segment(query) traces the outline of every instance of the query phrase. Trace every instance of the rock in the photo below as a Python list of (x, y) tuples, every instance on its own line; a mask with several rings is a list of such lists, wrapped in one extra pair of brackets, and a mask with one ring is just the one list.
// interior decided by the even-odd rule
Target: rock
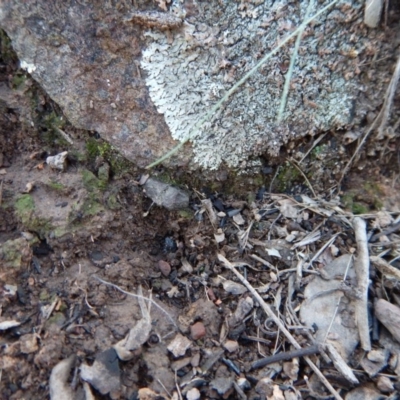
[(197, 367), (199, 366), (200, 362), (200, 353), (197, 353), (192, 357), (191, 362), (192, 367), (196, 368)]
[(151, 198), (153, 202), (160, 206), (164, 207), (169, 210), (177, 210), (187, 208), (189, 204), (189, 195), (184, 191), (178, 188), (168, 184), (159, 181), (153, 178), (149, 178), (144, 185), (145, 192), (147, 196)]
[(81, 367), (81, 378), (85, 381), (89, 382), (94, 388), (104, 395), (120, 389), (121, 382), (120, 381), (120, 371), (118, 359), (116, 351), (112, 348), (97, 355), (92, 366), (84, 364)]
[(142, 358), (146, 365), (147, 369), (147, 374), (153, 378), (153, 381), (149, 385), (150, 389), (160, 393), (171, 392), (176, 388), (175, 374), (170, 367), (170, 361), (167, 350), (164, 343), (159, 343), (158, 345), (146, 349), (142, 354)]
[(63, 152), (58, 154), (54, 156), (50, 156), (46, 158), (46, 162), (51, 168), (56, 169), (63, 171), (65, 170), (66, 166), (66, 161), (68, 153), (69, 152), (65, 151)]
[(377, 380), (376, 384), (379, 390), (384, 393), (389, 393), (395, 390), (393, 384), (390, 379), (386, 376), (379, 376)]
[(167, 348), (174, 356), (174, 357), (178, 357), (183, 356), (186, 352), (187, 349), (191, 346), (192, 342), (184, 336), (181, 334), (177, 334), (173, 340), (170, 343)]
[(370, 377), (374, 377), (383, 369), (387, 366), (390, 354), (389, 350), (385, 349), (379, 349), (370, 351), (367, 356), (363, 358), (360, 363), (363, 369), (367, 372)]
[[(184, 146), (178, 156), (178, 163), (188, 162), (194, 152), (193, 164), (210, 169), (217, 169), (225, 163), (231, 167), (239, 167), (252, 156), (266, 152), (277, 156), (281, 146), (294, 137), (301, 137), (310, 133), (360, 123), (367, 110), (378, 108), (390, 75), (390, 69), (380, 65), (359, 64), (355, 71), (352, 60), (363, 55), (377, 32), (363, 28), (363, 8), (352, 2), (345, 14), (336, 9), (318, 17), (318, 23), (302, 40), (302, 46), (314, 49), (302, 55), (302, 62), (295, 65), (294, 75), (302, 79), (312, 65), (319, 65), (318, 74), (311, 74), (307, 84), (298, 83), (292, 87), (282, 123), (276, 122), (279, 99), (278, 89), (283, 83), (286, 66), (279, 65), (281, 71), (275, 72), (280, 59), (291, 59), (290, 46), (284, 47), (252, 77), (244, 100), (245, 84), (218, 113), (219, 124), (208, 124), (198, 131), (191, 130), (232, 85), (254, 66), (258, 57), (253, 57), (260, 48), (276, 48), (276, 38), (283, 35), (282, 30), (292, 32), (301, 22), (301, 5), (296, 2), (282, 13), (277, 3), (271, 0), (249, 6), (238, 14), (235, 3), (227, 2), (226, 6), (215, 0), (204, 9), (194, 1), (189, 12), (175, 4), (178, 14), (185, 15), (184, 20), (153, 7), (156, 17), (152, 21), (138, 10), (123, 3), (118, 7), (108, 4), (100, 6), (68, 0), (60, 4), (41, 0), (34, 3), (8, 0), (2, 8), (0, 24), (10, 37), (24, 69), (32, 76), (61, 107), (69, 120), (77, 127), (98, 132), (130, 159), (143, 166), (156, 159), (191, 134), (193, 146)], [(362, 84), (362, 76), (369, 72), (376, 78), (368, 84), (367, 100), (359, 100), (359, 88)], [(358, 38), (357, 51), (342, 45), (351, 41), (355, 31)], [(280, 15), (292, 18), (283, 29), (279, 22)], [(379, 50), (382, 55), (392, 49), (383, 42)], [(309, 11), (314, 15), (322, 6), (317, 2)], [(330, 35), (324, 35), (324, 26), (330, 25)], [(200, 23), (202, 27), (201, 33), (194, 28)], [(229, 24), (230, 38), (224, 35)], [(235, 115), (241, 115), (241, 122), (237, 123)], [(172, 25), (165, 24), (166, 19), (173, 20)], [(271, 82), (265, 77), (278, 76)], [(303, 91), (308, 100), (303, 102)], [(387, 27), (389, 36), (394, 33)], [(355, 16), (348, 21), (348, 14)], [(261, 28), (266, 35), (259, 35)], [(242, 58), (246, 63), (237, 63)]]
[(231, 294), (239, 296), (247, 291), (247, 288), (243, 285), (239, 283), (229, 280), (224, 280), (222, 284), (223, 284), (223, 286), (224, 290)]
[(272, 396), (273, 392), (273, 384), (272, 380), (268, 377), (262, 377), (257, 383), (255, 390), (257, 393), (264, 397), (268, 397)]
[(229, 340), (228, 340), (224, 343), (223, 347), (229, 352), (232, 353), (238, 350), (239, 346), (237, 341)]
[[(332, 344), (343, 358), (347, 361), (357, 345), (359, 340), (359, 335), (355, 320), (355, 309), (354, 302), (345, 297), (339, 290), (337, 276), (343, 276), (351, 260), (351, 255), (344, 255), (337, 258), (332, 262), (326, 265), (321, 271), (324, 275), (324, 280), (320, 277), (315, 277), (307, 286), (304, 291), (305, 299), (301, 305), (300, 314), (301, 320), (310, 328), (315, 324), (318, 328), (315, 334), (315, 339), (319, 342), (323, 342), (329, 328), (328, 338)], [(356, 283), (354, 267), (350, 265), (347, 277), (351, 282)], [(339, 299), (340, 301), (337, 315), (330, 327), (331, 320), (334, 315)]]
[(28, 262), (31, 258), (31, 250), (29, 242), (25, 238), (21, 237), (16, 239), (4, 241), (0, 247), (0, 263), (3, 268), (13, 268), (17, 269)]
[(352, 390), (345, 396), (345, 400), (382, 400), (382, 394), (376, 390), (372, 384), (365, 384), (364, 386), (356, 387), (358, 388)]
[(242, 389), (244, 391), (250, 390), (251, 389), (251, 385), (247, 379), (242, 377), (240, 378), (238, 378), (237, 383), (240, 389)]
[(16, 327), (22, 324), (21, 323), (15, 320), (5, 320), (0, 322), (0, 331), (2, 331)]
[(191, 332), (191, 336), (193, 340), (197, 340), (203, 338), (206, 334), (206, 330), (204, 324), (201, 322), (196, 322), (195, 324), (191, 326), (190, 330)]
[(253, 299), (249, 296), (240, 299), (238, 303), (237, 307), (234, 313), (230, 319), (229, 317), (228, 323), (231, 328), (235, 327), (241, 323), (242, 323), (244, 318), (248, 315), (253, 308), (254, 307), (254, 303)]
[(149, 388), (140, 388), (138, 392), (138, 399), (141, 400), (157, 400), (162, 397), (160, 395)]
[(217, 391), (220, 395), (223, 395), (232, 387), (233, 381), (231, 377), (220, 377), (213, 379), (210, 383), (210, 387)]
[(27, 354), (33, 353), (37, 351), (39, 348), (38, 342), (39, 336), (36, 334), (27, 334), (20, 337), (20, 348), (22, 353)]
[(375, 304), (375, 315), (380, 322), (386, 327), (393, 336), (395, 340), (397, 340), (400, 344), (400, 308), (394, 305), (383, 299), (379, 299)]
[(191, 357), (184, 357), (186, 358), (178, 359), (178, 360), (171, 363), (171, 368), (173, 371), (177, 371), (185, 367), (191, 363)]
[(171, 271), (171, 267), (169, 263), (163, 260), (159, 260), (158, 262), (158, 266), (162, 274), (166, 277), (168, 277)]
[(49, 381), (50, 400), (74, 400), (76, 397), (70, 386), (67, 382), (69, 378), (70, 371), (75, 361), (75, 356), (73, 355), (68, 358), (63, 360), (56, 365), (52, 370)]
[(186, 394), (186, 399), (189, 400), (199, 400), (201, 395), (200, 394), (199, 390), (197, 388), (193, 388), (189, 390), (188, 391)]

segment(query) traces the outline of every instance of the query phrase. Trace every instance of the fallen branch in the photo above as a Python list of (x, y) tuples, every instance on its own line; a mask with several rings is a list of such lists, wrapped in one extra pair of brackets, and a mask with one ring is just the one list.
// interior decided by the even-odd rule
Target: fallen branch
[[(248, 289), (266, 313), (268, 317), (272, 319), (279, 329), (296, 349), (302, 349), (298, 342), (296, 340), (286, 328), (282, 322), (275, 314), (270, 307), (262, 298), (251, 285), (234, 267), (223, 255), (219, 254), (217, 256), (220, 261), (224, 264), (226, 268), (230, 269)], [(305, 361), (307, 362), (310, 367), (320, 379), (321, 381), (334, 397), (339, 400), (344, 400), (339, 394), (333, 387), (318, 368), (311, 360), (308, 356), (304, 356)]]
[(369, 258), (368, 243), (366, 229), (366, 222), (361, 217), (354, 217), (353, 224), (358, 251), (358, 255), (354, 262), (354, 266), (357, 278), (357, 285), (360, 296), (355, 301), (356, 322), (358, 327), (360, 337), (361, 347), (366, 351), (371, 351), (371, 343), (369, 331), (368, 310), (368, 296), (369, 274)]

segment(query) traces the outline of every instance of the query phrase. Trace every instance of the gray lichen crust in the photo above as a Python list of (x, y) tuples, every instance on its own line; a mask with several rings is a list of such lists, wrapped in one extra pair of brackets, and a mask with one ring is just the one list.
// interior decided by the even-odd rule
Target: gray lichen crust
[[(304, 31), (292, 79), (283, 123), (277, 125), (276, 118), (288, 65), (295, 40), (274, 56), (234, 94), (211, 121), (207, 123), (191, 138), (196, 163), (208, 169), (217, 169), (223, 162), (232, 167), (244, 167), (248, 158), (267, 151), (272, 155), (276, 155), (282, 145), (294, 137), (300, 137), (320, 130), (337, 129), (359, 122), (366, 112), (361, 108), (355, 110), (355, 102), (362, 87), (359, 78), (360, 55), (368, 50), (368, 33), (361, 37), (354, 30), (362, 30), (362, 2), (348, 0), (342, 1), (315, 20)], [(146, 84), (158, 112), (163, 114), (173, 138), (181, 141), (186, 139), (190, 130), (229, 88), (303, 21), (308, 2), (263, 0), (241, 1), (223, 1), (213, 0), (198, 4), (194, 2), (181, 27), (170, 32), (151, 28), (145, 31), (147, 46), (142, 52), (141, 68), (146, 71)], [(329, 1), (315, 1), (312, 16)]]

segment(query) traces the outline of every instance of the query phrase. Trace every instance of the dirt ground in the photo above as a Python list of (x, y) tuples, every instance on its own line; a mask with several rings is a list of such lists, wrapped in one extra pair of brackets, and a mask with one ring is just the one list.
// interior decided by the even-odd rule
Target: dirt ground
[[(165, 398), (266, 399), (329, 398), (330, 394), (302, 356), (293, 356), (262, 367), (253, 366), (258, 359), (295, 350), (281, 331), (217, 254), (232, 262), (286, 325), (302, 349), (314, 345), (318, 329), (302, 323), (307, 317), (300, 314), (310, 283), (340, 257), (360, 252), (352, 224), (354, 215), (361, 215), (366, 220), (371, 255), (382, 255), (398, 268), (399, 164), (399, 142), (396, 137), (384, 143), (368, 142), (339, 188), (337, 182), (356, 145), (343, 140), (343, 133), (327, 133), (318, 145), (313, 145), (315, 139), (291, 144), (273, 164), (266, 163), (261, 174), (238, 178), (222, 173), (213, 179), (159, 169), (150, 173), (158, 179), (178, 187), (190, 194), (189, 207), (175, 212), (152, 204), (143, 188), (146, 174), (124, 160), (93, 132), (78, 131), (68, 124), (55, 104), (28, 78), (22, 76), (14, 55), (6, 54), (3, 34), (0, 73), (0, 140), (0, 388), (0, 399), (108, 399)], [(372, 348), (387, 360), (372, 371), (363, 364), (366, 356), (356, 339), (354, 347), (343, 339), (342, 355), (359, 381), (350, 383), (319, 350), (309, 356), (330, 383), (343, 398), (395, 398), (400, 389), (399, 346), (383, 326), (374, 339)], [(369, 310), (373, 314), (373, 303), (381, 297), (397, 305), (400, 294), (396, 282), (385, 278), (380, 270), (371, 266)], [(144, 337), (125, 361), (121, 359), (116, 347), (134, 327), (142, 323), (147, 327), (135, 333)], [(52, 169), (46, 158), (66, 150), (68, 154), (64, 170)], [(141, 286), (144, 298), (152, 297), (149, 323), (137, 298), (125, 292), (136, 294)], [(347, 310), (350, 315), (346, 328), (355, 324), (350, 301), (342, 300), (340, 312)], [(70, 360), (69, 366), (54, 371), (62, 360)], [(301, 163), (297, 153), (307, 154), (307, 158)], [(306, 267), (299, 276), (299, 265)]]

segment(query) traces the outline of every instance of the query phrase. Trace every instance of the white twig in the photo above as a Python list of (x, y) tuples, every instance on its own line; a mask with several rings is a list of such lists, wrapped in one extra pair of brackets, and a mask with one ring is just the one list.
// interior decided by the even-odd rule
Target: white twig
[[(222, 254), (218, 254), (218, 259), (230, 270), (237, 276), (242, 283), (246, 286), (253, 296), (258, 302), (268, 316), (272, 319), (279, 329), (296, 349), (301, 349), (301, 347), (294, 337), (292, 335), (286, 328), (282, 322), (275, 314), (270, 307), (255, 290), (251, 285), (234, 267)], [(339, 400), (344, 400), (339, 394), (332, 386), (315, 364), (311, 360), (308, 356), (305, 356), (304, 359), (334, 397)]]
[(164, 313), (175, 327), (178, 328), (177, 324), (175, 322), (170, 314), (153, 300), (151, 298), (147, 298), (143, 296), (132, 293), (124, 290), (118, 286), (110, 282), (105, 281), (102, 279), (96, 276), (94, 276), (98, 281), (108, 286), (113, 287), (123, 293), (130, 296), (147, 301), (154, 305), (155, 306)]
[(355, 261), (354, 265), (357, 278), (357, 286), (361, 296), (355, 301), (356, 320), (360, 337), (361, 347), (366, 351), (371, 351), (371, 343), (369, 331), (368, 312), (368, 296), (369, 274), (369, 257), (367, 236), (366, 229), (366, 223), (361, 217), (354, 217), (353, 224), (358, 251), (358, 255)]

